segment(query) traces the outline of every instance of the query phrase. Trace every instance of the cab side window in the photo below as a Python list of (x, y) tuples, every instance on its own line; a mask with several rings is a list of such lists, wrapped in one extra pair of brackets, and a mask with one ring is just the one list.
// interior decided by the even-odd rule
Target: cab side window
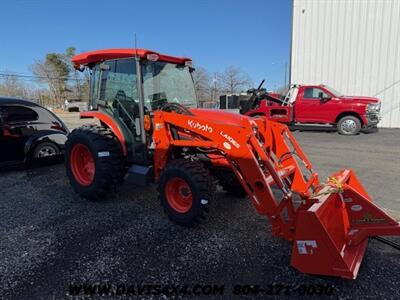
[(322, 89), (317, 88), (306, 88), (304, 89), (303, 98), (312, 99), (320, 99), (319, 94), (322, 93), (324, 98), (328, 98), (330, 96), (321, 90)]
[(104, 62), (100, 67), (101, 71), (100, 80), (99, 100), (112, 109), (115, 117), (123, 121), (130, 130), (138, 136), (140, 135), (139, 116), (139, 100), (137, 86), (136, 64), (135, 59), (129, 59), (122, 59)]
[(97, 65), (93, 67), (91, 71), (90, 82), (90, 103), (93, 108), (97, 108), (97, 101), (99, 96), (98, 94), (99, 84), (100, 70), (99, 65)]
[(102, 70), (101, 75), (100, 100), (106, 101), (107, 103), (112, 104), (116, 99), (122, 101), (131, 101), (138, 102), (138, 97), (136, 79), (136, 65), (134, 59), (120, 59), (122, 60), (104, 62), (109, 66), (109, 70)]

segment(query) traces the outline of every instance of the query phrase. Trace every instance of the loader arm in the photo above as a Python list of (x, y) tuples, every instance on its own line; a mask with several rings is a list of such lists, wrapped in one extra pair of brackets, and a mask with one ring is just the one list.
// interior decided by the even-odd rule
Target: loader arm
[[(264, 119), (254, 120), (250, 118), (244, 117), (240, 125), (232, 125), (219, 121), (205, 121), (204, 116), (178, 114), (165, 112), (155, 112), (154, 119), (154, 132), (153, 137), (156, 145), (154, 157), (155, 175), (156, 180), (167, 163), (174, 148), (178, 147), (185, 148), (201, 148), (211, 149), (220, 154), (220, 158), (218, 164), (230, 167), (247, 193), (257, 211), (261, 214), (267, 216), (273, 228), (273, 233), (289, 240), (293, 240), (296, 211), (301, 206), (305, 208), (310, 206), (314, 201), (306, 199), (319, 183), (317, 174), (313, 172), (311, 164), (291, 135), (286, 126), (278, 123), (268, 122)], [(191, 132), (194, 136), (203, 138), (183, 139), (176, 139), (171, 132), (171, 128), (186, 133)], [(311, 172), (310, 179), (306, 180), (301, 170), (299, 163), (295, 158), (294, 152)], [(282, 196), (278, 198), (274, 195), (273, 188), (278, 188), (281, 192)], [(297, 205), (293, 203), (293, 193), (298, 194)], [(293, 149), (289, 148), (291, 142)], [(287, 138), (285, 142), (283, 135)]]
[[(210, 156), (210, 160), (218, 166), (228, 166), (234, 173), (246, 192), (257, 211), (267, 217), (272, 227), (272, 234), (293, 242), (292, 266), (305, 273), (339, 276), (352, 279), (356, 277), (370, 237), (378, 235), (400, 235), (400, 224), (377, 207), (351, 170), (343, 170), (332, 176), (323, 184), (319, 184), (318, 175), (286, 126), (261, 118), (255, 119), (241, 116), (237, 123), (226, 122), (222, 119), (208, 116), (206, 112), (193, 110), (193, 115), (178, 114), (173, 112), (156, 111), (154, 115), (153, 138), (155, 144), (154, 157), (154, 170), (156, 181), (169, 160), (173, 159), (177, 149), (192, 149)], [(303, 173), (302, 167), (309, 173), (307, 178)]]

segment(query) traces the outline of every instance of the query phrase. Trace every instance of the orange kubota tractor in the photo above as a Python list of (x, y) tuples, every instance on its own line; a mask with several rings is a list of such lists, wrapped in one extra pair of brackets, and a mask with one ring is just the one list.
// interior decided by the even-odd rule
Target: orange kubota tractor
[(191, 74), (193, 70), (190, 59), (170, 56), (143, 49), (112, 49), (83, 53), (72, 58), (76, 69), (89, 68), (91, 73), (90, 90), (90, 111), (81, 113), (81, 117), (98, 119), (101, 125), (84, 126), (73, 131), (66, 142), (66, 170), (72, 186), (76, 192), (87, 198), (99, 198), (123, 180), (126, 175), (137, 184), (157, 183), (161, 203), (170, 219), (178, 224), (193, 225), (203, 220), (208, 210), (209, 203), (215, 195), (216, 181), (228, 192), (237, 195), (247, 195), (258, 212), (266, 217), (272, 226), (272, 233), (293, 243), (291, 263), (298, 270), (307, 273), (355, 278), (366, 250), (369, 237), (389, 235), (400, 236), (400, 224), (376, 206), (351, 170), (344, 170), (332, 175), (325, 183), (320, 183), (309, 161), (286, 126), (261, 117), (255, 118), (214, 110), (197, 109), (195, 92)]

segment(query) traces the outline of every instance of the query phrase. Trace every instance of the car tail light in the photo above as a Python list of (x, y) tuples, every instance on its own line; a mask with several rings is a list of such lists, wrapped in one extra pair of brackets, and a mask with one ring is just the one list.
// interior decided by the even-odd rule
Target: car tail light
[(54, 129), (62, 131), (66, 133), (67, 133), (67, 131), (60, 123), (53, 121), (52, 124), (51, 128)]

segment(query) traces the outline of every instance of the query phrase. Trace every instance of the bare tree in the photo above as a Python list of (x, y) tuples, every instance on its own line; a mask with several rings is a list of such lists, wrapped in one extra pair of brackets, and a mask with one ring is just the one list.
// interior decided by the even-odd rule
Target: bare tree
[(67, 54), (53, 53), (47, 53), (44, 61), (37, 60), (31, 67), (32, 72), (36, 76), (39, 83), (46, 83), (48, 86), (52, 95), (56, 101), (57, 105), (61, 105), (64, 101), (65, 96), (66, 92), (70, 92), (68, 85), (69, 75), (71, 71), (71, 65), (67, 58), (73, 51), (75, 51), (73, 47), (67, 49)]
[(203, 68), (199, 67), (192, 73), (193, 75), (194, 86), (196, 91), (197, 97), (200, 102), (209, 101), (211, 100), (210, 89), (211, 91), (211, 78), (208, 72), (208, 71)]
[(11, 74), (7, 75), (3, 75), (0, 81), (0, 94), (5, 96), (18, 97), (27, 98), (30, 96), (31, 92), (29, 88), (22, 82), (19, 80), (17, 75), (14, 75)]
[(68, 66), (71, 77), (69, 80), (72, 96), (76, 98), (84, 100), (88, 100), (89, 96), (89, 88), (90, 74), (87, 68), (82, 72), (75, 69), (71, 61), (72, 57), (76, 54), (76, 47), (68, 47), (63, 57), (66, 65)]
[(238, 67), (230, 66), (225, 69), (223, 73), (218, 73), (218, 80), (220, 84), (223, 93), (230, 93), (230, 94), (242, 92), (252, 86), (252, 82), (250, 76)]
[(65, 78), (60, 78), (58, 73), (56, 69), (51, 65), (43, 61), (37, 60), (31, 67), (32, 73), (36, 76), (37, 80), (40, 84), (47, 84), (49, 88), (50, 92), (52, 96), (55, 100), (58, 105), (62, 105), (63, 101), (64, 101), (63, 97), (65, 89)]

